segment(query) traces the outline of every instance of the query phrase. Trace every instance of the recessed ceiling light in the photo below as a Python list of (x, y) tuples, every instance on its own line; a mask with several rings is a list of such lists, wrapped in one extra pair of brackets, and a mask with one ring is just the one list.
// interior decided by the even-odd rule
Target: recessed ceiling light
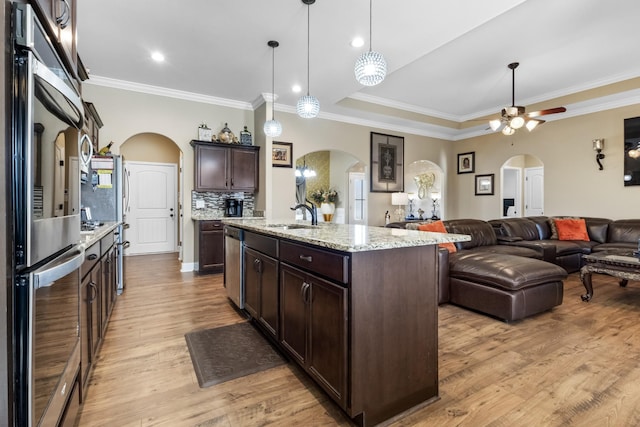
[(151, 54), (151, 58), (155, 61), (158, 62), (162, 62), (165, 60), (165, 56), (160, 52), (156, 51)]
[(292, 87), (292, 91), (295, 93), (297, 93), (301, 92), (301, 86), (297, 84), (294, 84)]
[(362, 47), (364, 44), (364, 39), (360, 37), (356, 37), (351, 41), (350, 45), (353, 47), (357, 47), (355, 48)]

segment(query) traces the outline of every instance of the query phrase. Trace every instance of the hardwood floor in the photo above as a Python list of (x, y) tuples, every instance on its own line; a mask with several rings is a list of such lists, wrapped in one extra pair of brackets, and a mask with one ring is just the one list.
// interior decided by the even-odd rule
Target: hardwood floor
[[(576, 273), (565, 282), (564, 304), (548, 312), (511, 325), (449, 304), (439, 307), (439, 356), (440, 400), (390, 424), (395, 426), (640, 426), (640, 283), (632, 282), (625, 288), (619, 287), (615, 279), (594, 274), (594, 297), (590, 303), (581, 302), (580, 295), (585, 292)], [(79, 426), (351, 426), (347, 417), (292, 363), (204, 389), (199, 389), (183, 334), (193, 330), (221, 326), (246, 320), (230, 304), (225, 296), (221, 275), (199, 276), (193, 273), (181, 273), (175, 254), (126, 257), (127, 289), (118, 297), (79, 421)]]

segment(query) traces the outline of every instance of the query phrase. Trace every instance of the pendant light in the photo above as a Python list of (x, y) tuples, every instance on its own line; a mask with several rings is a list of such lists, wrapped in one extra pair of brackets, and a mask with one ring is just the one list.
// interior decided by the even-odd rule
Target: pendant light
[(315, 3), (315, 0), (302, 0), (302, 2), (308, 6), (308, 28), (307, 51), (307, 95), (303, 96), (298, 100), (296, 108), (298, 115), (303, 118), (314, 118), (318, 116), (320, 108), (319, 102), (317, 98), (309, 94), (309, 89), (310, 49), (310, 13), (309, 6)]
[(361, 55), (356, 62), (354, 70), (357, 81), (364, 86), (374, 86), (382, 82), (386, 76), (387, 68), (387, 64), (382, 54), (372, 50), (372, 0), (370, 0), (370, 44), (369, 51)]
[(268, 42), (268, 46), (272, 48), (272, 95), (271, 100), (272, 112), (272, 116), (271, 120), (267, 120), (264, 125), (264, 131), (266, 136), (271, 138), (280, 136), (282, 133), (282, 127), (280, 123), (274, 118), (275, 90), (274, 88), (275, 84), (275, 48), (279, 46), (279, 42), (272, 40)]

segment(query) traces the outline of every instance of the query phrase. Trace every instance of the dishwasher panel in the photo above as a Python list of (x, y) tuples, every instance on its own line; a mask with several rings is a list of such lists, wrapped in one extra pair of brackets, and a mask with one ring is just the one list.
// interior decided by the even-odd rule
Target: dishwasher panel
[(224, 232), (225, 240), (224, 284), (228, 298), (240, 309), (244, 309), (244, 300), (243, 265), (243, 243), (244, 237), (243, 230), (233, 227), (225, 226)]

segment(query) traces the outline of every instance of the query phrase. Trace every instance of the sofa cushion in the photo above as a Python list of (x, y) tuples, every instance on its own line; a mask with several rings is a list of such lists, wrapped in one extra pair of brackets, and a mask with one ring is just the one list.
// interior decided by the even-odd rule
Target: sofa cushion
[(624, 220), (618, 220), (612, 221), (609, 225), (608, 232), (607, 243), (633, 243), (637, 244), (640, 238), (640, 219), (628, 219)]
[(551, 239), (551, 234), (552, 234), (548, 217), (544, 216), (532, 216), (527, 218), (535, 223), (541, 240)]
[(595, 218), (585, 217), (586, 224), (588, 233), (591, 241), (599, 243), (604, 243), (607, 241), (608, 227), (612, 221), (610, 219), (600, 218)]
[[(421, 224), (417, 227), (419, 231), (424, 231), (442, 233), (448, 233), (442, 221), (436, 221), (426, 224)], [(447, 249), (450, 253), (457, 252), (456, 246), (452, 243), (442, 243), (437, 246)]]
[(449, 274), (451, 278), (455, 278), (511, 291), (547, 283), (561, 281), (567, 277), (567, 272), (561, 267), (544, 261), (507, 254), (481, 253), (474, 251), (466, 251), (449, 255)]
[(456, 246), (459, 250), (464, 249), (468, 249), (481, 246), (497, 245), (497, 239), (492, 226), (486, 221), (474, 219), (457, 219), (444, 221), (445, 227), (449, 233), (462, 234), (466, 234), (471, 236), (471, 240), (464, 242), (457, 242)]
[(558, 235), (557, 228), (555, 221), (557, 219), (580, 219), (580, 217), (568, 216), (555, 216), (557, 217), (552, 217), (548, 219), (548, 223), (551, 231), (551, 236), (550, 234), (549, 239), (558, 239)]
[(563, 241), (572, 240), (589, 241), (590, 239), (587, 231), (585, 219), (554, 219), (558, 235), (558, 239)]

